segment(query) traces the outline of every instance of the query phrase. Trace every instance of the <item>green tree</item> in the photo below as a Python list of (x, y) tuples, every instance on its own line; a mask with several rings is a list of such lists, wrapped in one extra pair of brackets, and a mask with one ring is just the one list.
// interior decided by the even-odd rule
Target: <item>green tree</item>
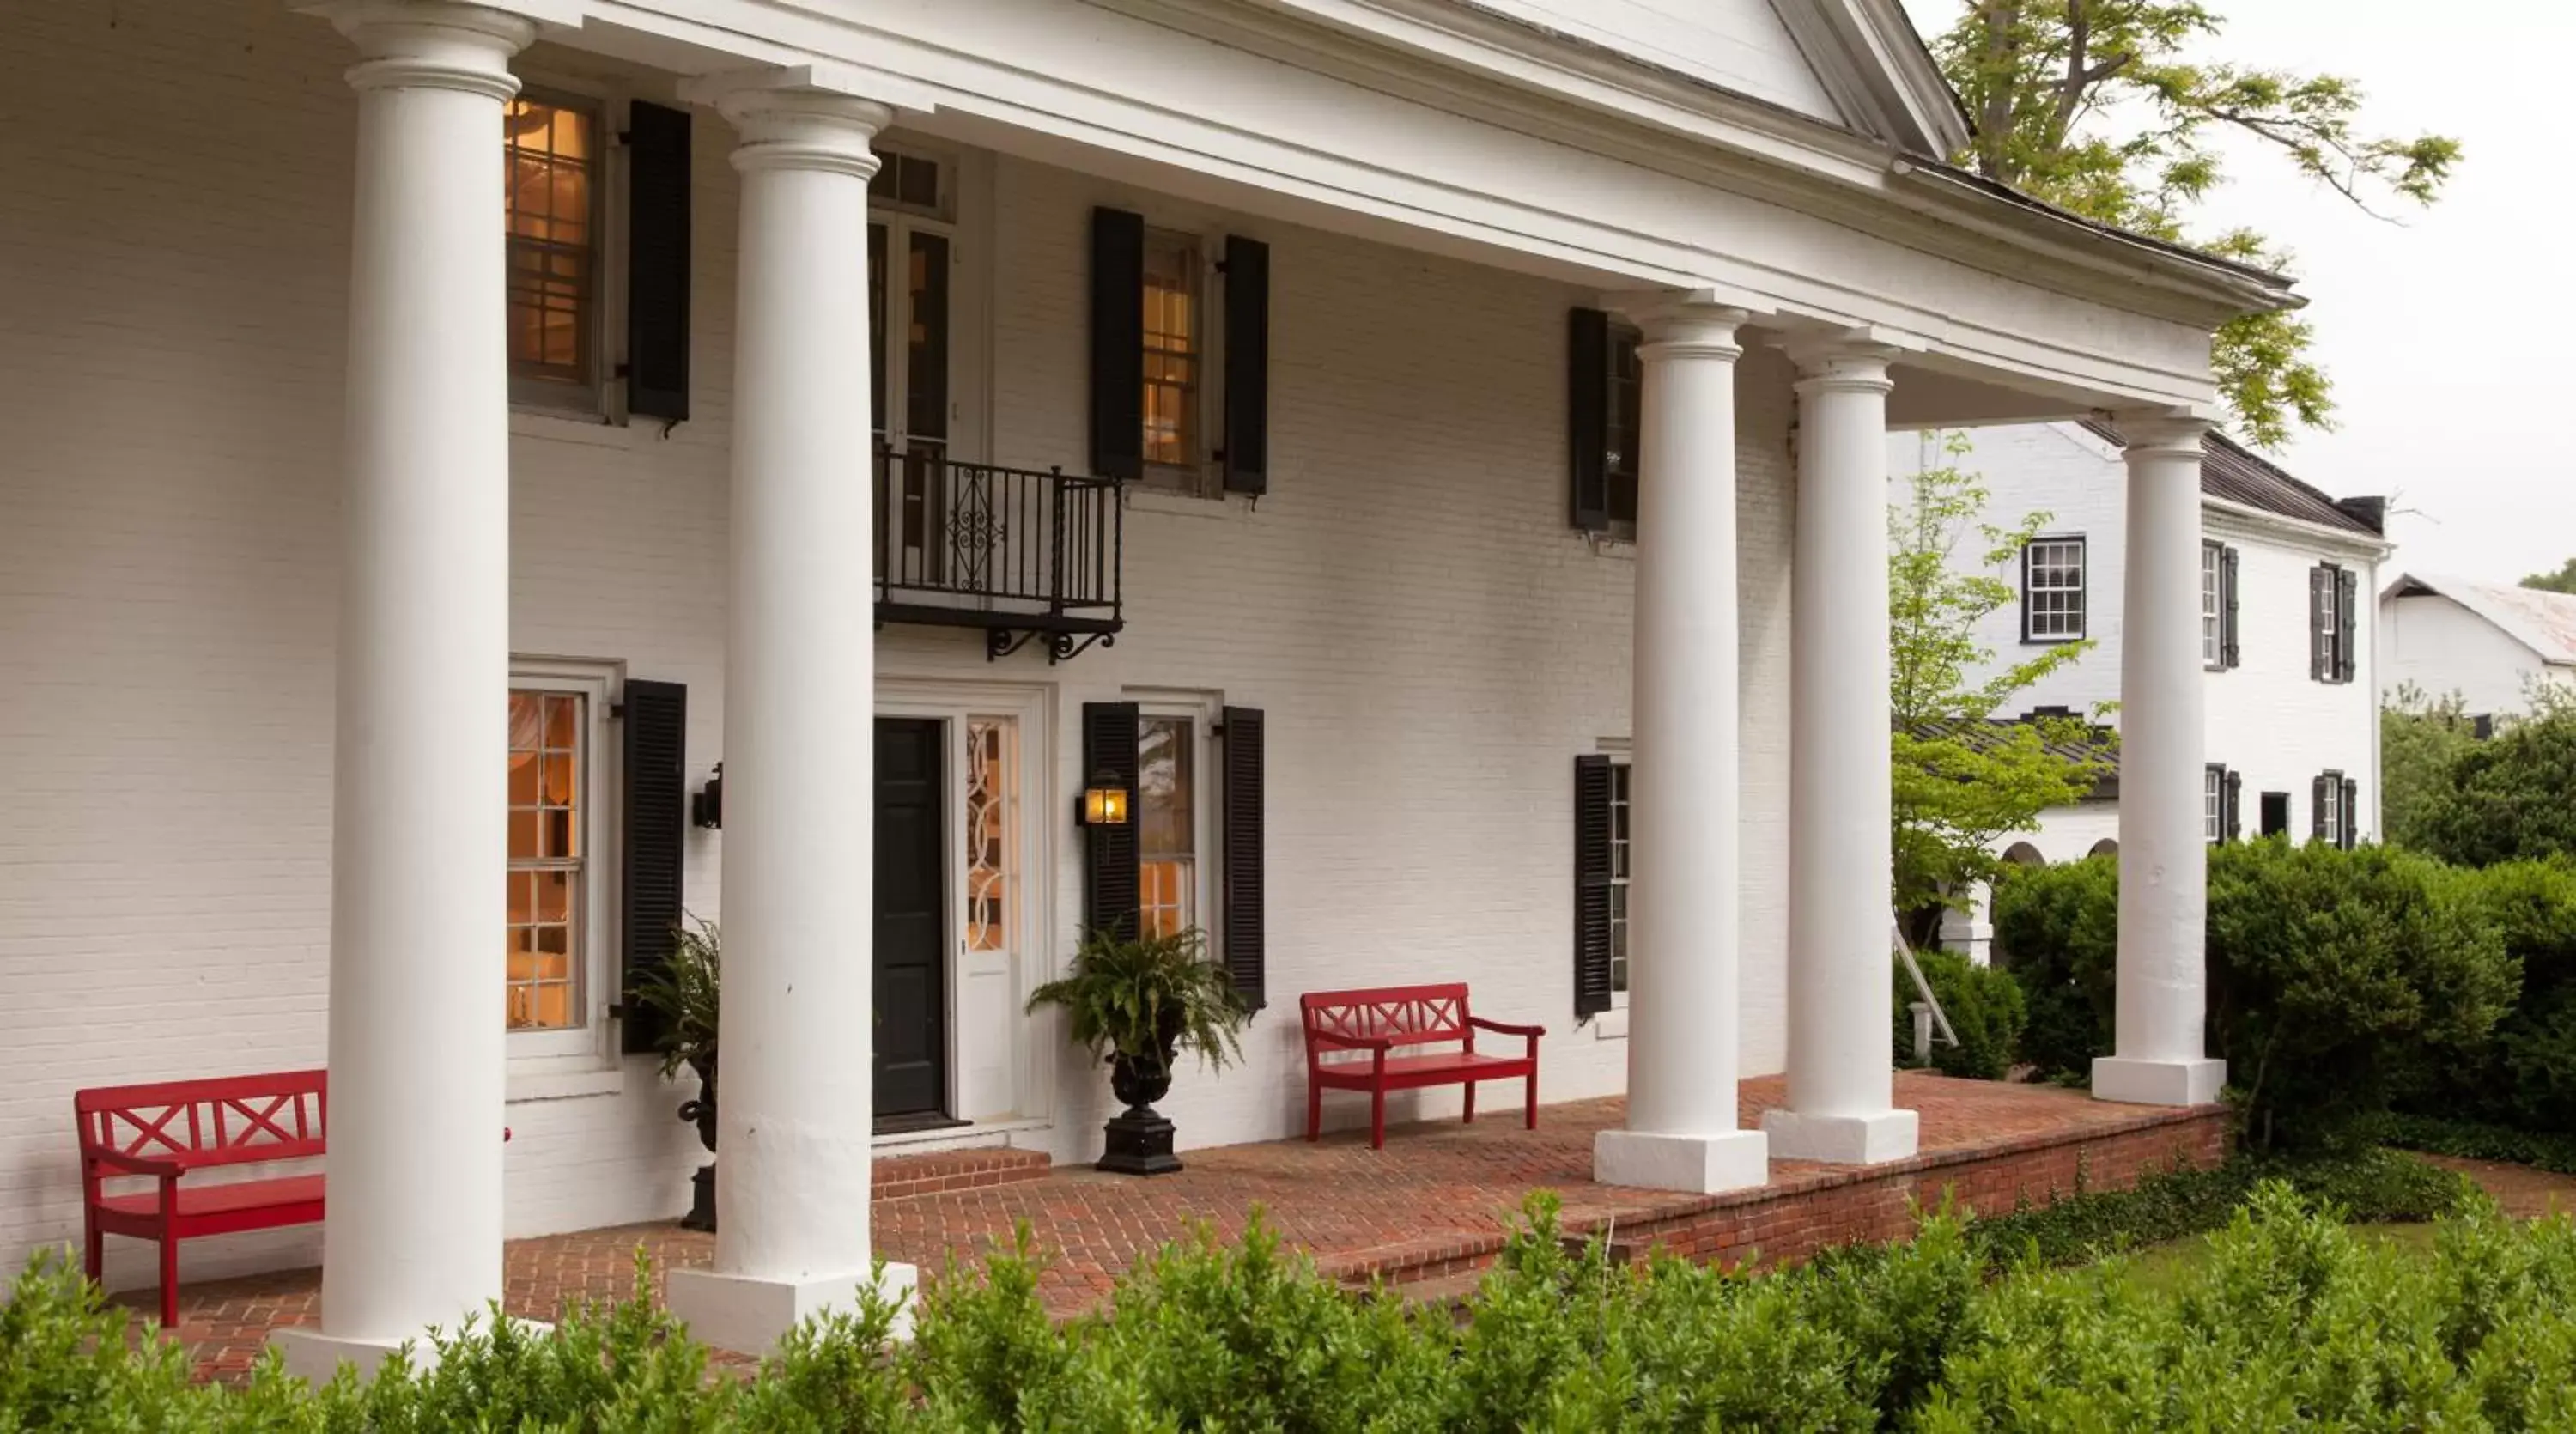
[(2450, 790), (2456, 765), (2476, 744), (2474, 725), (2458, 692), (2434, 699), (2412, 683), (2401, 684), (2383, 703), (2380, 719), (2382, 732), (2381, 786), (2383, 839), (2389, 844), (2426, 850), (2433, 815)]
[[(2044, 717), (2011, 722), (1993, 720), (2011, 699), (2090, 648), (2089, 641), (2053, 645), (2002, 668), (1975, 634), (1982, 619), (2017, 599), (2016, 590), (1994, 574), (2016, 559), (2051, 515), (2037, 512), (2009, 530), (1982, 522), (1988, 492), (1955, 462), (1970, 451), (1964, 435), (1949, 435), (1943, 445), (1951, 463), (1917, 474), (1905, 501), (1891, 507), (1889, 576), (1895, 897), (1910, 942), (1922, 947), (1936, 940), (1941, 912), (2003, 869), (1992, 847), (2006, 833), (2036, 830), (2041, 811), (2080, 800), (2109, 768), (2105, 735), (2081, 718)], [(1967, 543), (1977, 561), (1971, 568), (1954, 562)]]
[(2576, 558), (2570, 558), (2555, 571), (2532, 574), (2521, 579), (2520, 587), (2564, 594), (2576, 594)]
[(2420, 844), (2427, 852), (2458, 865), (2484, 866), (2507, 861), (2576, 857), (2576, 698), (2552, 686), (2533, 687), (2530, 714), (2500, 725), (2491, 740), (2473, 743), (2448, 768), (2448, 778), (2425, 804), (2417, 827)]
[[(2268, 237), (2243, 227), (2208, 229), (2189, 222), (2225, 177), (2217, 146), (2222, 135), (2246, 136), (2369, 213), (2387, 199), (2429, 205), (2461, 156), (2459, 142), (2443, 136), (2392, 137), (2359, 128), (2363, 90), (2349, 78), (2194, 59), (2188, 54), (2222, 33), (2223, 19), (2198, 0), (1968, 0), (1964, 14), (1932, 47), (1974, 122), (1976, 137), (1960, 164), (2082, 216), (2265, 267), (2281, 268), (2291, 255)], [(2285, 440), (2292, 422), (2327, 427), (2333, 410), (2328, 377), (2309, 356), (2312, 327), (2288, 313), (2240, 317), (2218, 332), (2212, 353), (2219, 384), (2246, 436), (2268, 448)]]

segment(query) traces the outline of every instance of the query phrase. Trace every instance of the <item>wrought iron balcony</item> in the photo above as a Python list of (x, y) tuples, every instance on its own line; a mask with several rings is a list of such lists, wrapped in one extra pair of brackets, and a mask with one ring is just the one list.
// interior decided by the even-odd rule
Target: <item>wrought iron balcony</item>
[(1118, 480), (953, 461), (934, 445), (916, 445), (908, 451), (876, 450), (874, 483), (878, 622), (984, 628), (988, 659), (999, 659), (1042, 637), (1051, 663), (1068, 659), (1096, 643), (1111, 644), (1123, 625), (1121, 579), (1123, 508)]

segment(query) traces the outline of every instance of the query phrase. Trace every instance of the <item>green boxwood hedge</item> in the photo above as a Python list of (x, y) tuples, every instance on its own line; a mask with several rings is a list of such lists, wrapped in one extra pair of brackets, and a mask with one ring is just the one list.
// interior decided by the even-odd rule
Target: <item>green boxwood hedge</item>
[[(1038, 1264), (1022, 1249), (943, 1276), (924, 1295), (913, 1342), (887, 1354), (885, 1308), (809, 1324), (752, 1375), (709, 1379), (706, 1354), (640, 1298), (611, 1307), (573, 1310), (545, 1333), (506, 1325), (442, 1341), (433, 1366), (391, 1363), (367, 1386), (347, 1377), (315, 1390), (265, 1365), (243, 1389), (192, 1385), (177, 1346), (129, 1347), (123, 1316), (57, 1261), (29, 1269), (0, 1313), (0, 1430), (313, 1431), (541, 1430), (564, 1434), (690, 1434), (694, 1431), (1242, 1431), (1959, 1430), (2566, 1428), (2576, 1417), (2576, 1224), (2510, 1224), (2479, 1202), (2445, 1224), (2429, 1258), (2354, 1238), (2284, 1181), (2264, 1181), (2229, 1216), (2204, 1265), (2177, 1281), (2132, 1281), (2120, 1259), (2055, 1270), (2035, 1223), (1974, 1225), (1939, 1212), (1907, 1243), (1834, 1252), (1803, 1268), (1755, 1277), (1661, 1259), (1633, 1268), (1561, 1241), (1543, 1195), (1464, 1313), (1349, 1296), (1258, 1228), (1230, 1250), (1206, 1240), (1170, 1250), (1120, 1288), (1108, 1313), (1055, 1327), (1040, 1310)], [(2201, 1211), (2200, 1196), (2165, 1186), (2165, 1207)], [(2384, 1170), (2355, 1188), (2386, 1193)]]

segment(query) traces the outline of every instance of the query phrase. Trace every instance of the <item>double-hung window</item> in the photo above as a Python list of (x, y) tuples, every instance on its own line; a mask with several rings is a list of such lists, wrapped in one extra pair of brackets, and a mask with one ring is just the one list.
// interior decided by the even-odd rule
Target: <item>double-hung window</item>
[(514, 1055), (595, 1055), (608, 948), (607, 862), (600, 814), (606, 679), (564, 670), (514, 673), (508, 700), (507, 861), (505, 1016)]
[(2311, 679), (2328, 683), (2350, 683), (2357, 676), (2358, 600), (2357, 573), (2333, 563), (2320, 564), (2310, 570), (2309, 626), (2311, 642)]
[(2086, 541), (2081, 535), (2034, 539), (2023, 551), (2023, 641), (2032, 643), (2074, 641), (2086, 636)]
[(524, 93), (506, 103), (504, 115), (508, 357), (512, 399), (522, 403), (597, 411), (601, 384), (602, 128), (600, 107), (570, 98)]
[(2210, 670), (2227, 670), (2239, 665), (2237, 612), (2238, 550), (2223, 543), (2212, 541), (2203, 544), (2201, 556), (2201, 632), (2204, 667)]
[(1630, 764), (1625, 760), (1615, 760), (1610, 764), (1609, 839), (1610, 861), (1610, 981), (1614, 1004), (1626, 1006), (1629, 986), (1629, 888), (1631, 871)]
[(2338, 771), (2330, 770), (2319, 774), (2312, 786), (2312, 839), (2348, 849), (2357, 845), (2359, 833), (2358, 782)]
[(1197, 724), (1189, 715), (1146, 715), (1139, 717), (1137, 731), (1138, 778), (1135, 819), (1137, 823), (1140, 927), (1144, 935), (1171, 935), (1200, 925)]
[(1197, 491), (1204, 483), (1200, 432), (1205, 346), (1201, 276), (1204, 269), (1201, 245), (1196, 236), (1151, 228), (1145, 234), (1143, 261), (1143, 456), (1148, 483)]
[(1635, 539), (1640, 491), (1642, 427), (1642, 374), (1639, 331), (1616, 323), (1610, 329), (1607, 419), (1608, 443), (1605, 465), (1608, 482), (1609, 534), (1615, 538)]
[(2222, 764), (2211, 763), (2205, 767), (2203, 800), (2205, 841), (2214, 846), (2237, 840), (2240, 824), (2241, 774), (2230, 770)]

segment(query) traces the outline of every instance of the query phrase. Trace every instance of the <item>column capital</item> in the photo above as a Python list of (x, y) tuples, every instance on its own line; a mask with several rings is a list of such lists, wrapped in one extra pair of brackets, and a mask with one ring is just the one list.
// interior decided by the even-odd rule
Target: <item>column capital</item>
[(2144, 413), (2123, 413), (2115, 416), (2115, 426), (2123, 441), (2124, 458), (2134, 462), (2141, 459), (2200, 459), (2204, 441), (2212, 426), (2208, 420), (2195, 416), (2165, 412)]
[(897, 109), (927, 111), (934, 107), (925, 89), (898, 78), (842, 65), (802, 64), (704, 76), (681, 85), (682, 98), (715, 107), (742, 136), (731, 158), (736, 170), (810, 169), (868, 179), (880, 167), (870, 140), (891, 123)]
[(1651, 362), (1672, 358), (1707, 358), (1731, 362), (1742, 355), (1737, 330), (1751, 318), (1747, 311), (1695, 291), (1629, 299), (1618, 305), (1619, 311), (1638, 325), (1644, 340), (1639, 349), (1640, 360)]
[(1779, 345), (1798, 368), (1799, 378), (1794, 386), (1799, 395), (1831, 391), (1887, 393), (1893, 386), (1888, 367), (1903, 351), (1898, 347), (1865, 335), (1842, 333), (1799, 336)]
[(452, 89), (505, 101), (518, 93), (519, 82), (509, 67), (510, 58), (534, 40), (543, 11), (515, 3), (502, 5), (456, 3), (452, 0), (337, 0), (309, 11), (328, 19), (366, 57), (343, 73), (348, 83), (359, 92), (386, 89)]

